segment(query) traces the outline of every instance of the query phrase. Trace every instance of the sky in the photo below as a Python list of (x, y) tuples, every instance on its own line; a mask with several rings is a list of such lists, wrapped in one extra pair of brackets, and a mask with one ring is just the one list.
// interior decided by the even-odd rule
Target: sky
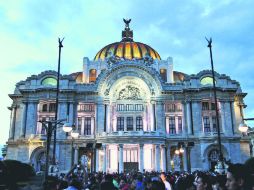
[[(134, 34), (134, 41), (142, 42), (151, 46), (159, 53), (162, 59), (166, 60), (168, 56), (173, 57), (174, 65), (174, 70), (190, 74), (194, 74), (211, 68), (209, 51), (205, 37), (213, 39), (213, 49), (214, 69), (221, 74), (225, 74), (241, 84), (242, 91), (248, 93), (244, 100), (247, 107), (244, 111), (245, 118), (254, 117), (254, 83), (253, 79), (254, 53), (254, 0), (183, 0), (179, 1), (167, 0), (128, 0), (122, 1), (118, 0), (77, 0), (73, 1), (61, 0), (56, 1), (48, 0), (9, 0), (0, 2), (0, 73), (2, 77), (0, 81), (0, 117), (1, 121), (0, 144), (5, 144), (8, 138), (10, 123), (10, 112), (7, 108), (13, 103), (7, 94), (13, 94), (16, 83), (34, 74), (38, 74), (46, 70), (57, 70), (58, 52), (58, 37), (64, 38), (61, 61), (61, 74), (68, 74), (82, 70), (82, 57), (88, 57), (91, 61), (98, 51), (108, 44), (121, 40), (121, 32), (124, 28), (123, 18), (132, 18), (130, 26)], [(248, 122), (250, 126), (254, 127), (254, 123)]]

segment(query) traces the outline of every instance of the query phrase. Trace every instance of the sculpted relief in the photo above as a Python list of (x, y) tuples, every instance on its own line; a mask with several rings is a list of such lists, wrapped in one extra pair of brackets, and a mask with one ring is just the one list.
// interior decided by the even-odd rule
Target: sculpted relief
[(119, 92), (119, 94), (118, 99), (121, 100), (137, 100), (141, 99), (140, 92), (141, 91), (137, 88), (130, 85), (128, 85), (123, 89)]

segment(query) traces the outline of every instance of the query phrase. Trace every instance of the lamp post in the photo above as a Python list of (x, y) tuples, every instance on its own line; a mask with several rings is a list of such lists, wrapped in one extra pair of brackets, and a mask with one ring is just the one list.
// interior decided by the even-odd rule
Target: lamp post
[(209, 41), (206, 37), (208, 44), (207, 48), (208, 47), (210, 51), (210, 56), (212, 72), (213, 84), (214, 101), (215, 103), (216, 119), (217, 131), (218, 137), (217, 135), (218, 141), (219, 155), (219, 159), (216, 168), (219, 173), (224, 173), (225, 168), (223, 155), (222, 151), (220, 131), (219, 122), (219, 117), (217, 101), (216, 87), (215, 82), (214, 66), (213, 64), (212, 47), (212, 39), (211, 37)]
[[(58, 64), (57, 80), (56, 98), (56, 103), (55, 116), (55, 120), (56, 122), (58, 118), (57, 113), (58, 115), (58, 109), (59, 93), (59, 85), (60, 73), (60, 69), (61, 53), (61, 48), (63, 47), (62, 43), (64, 39), (63, 37), (62, 41), (60, 38), (58, 38), (59, 48)], [(54, 130), (54, 138), (53, 151), (53, 155), (52, 159), (53, 165), (55, 165), (56, 157), (55, 159), (56, 151), (56, 130)]]
[(48, 174), (49, 166), (49, 154), (50, 146), (52, 135), (53, 132), (56, 131), (57, 128), (60, 127), (59, 124), (62, 125), (63, 125), (63, 131), (68, 132), (70, 132), (71, 131), (73, 126), (69, 123), (62, 124), (64, 123), (62, 122), (66, 120), (65, 119), (61, 119), (61, 120), (42, 121), (39, 121), (43, 126), (46, 130), (47, 134), (46, 145), (46, 158), (45, 169), (44, 178), (45, 186), (47, 183)]

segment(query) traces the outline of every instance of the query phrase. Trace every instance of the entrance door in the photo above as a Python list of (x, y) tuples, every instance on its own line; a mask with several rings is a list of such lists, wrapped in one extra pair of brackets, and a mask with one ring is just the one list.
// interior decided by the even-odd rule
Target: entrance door
[(213, 149), (209, 152), (208, 157), (210, 168), (210, 170), (214, 171), (216, 165), (218, 160), (219, 160), (219, 151), (217, 149)]
[(129, 147), (127, 146), (124, 148), (123, 153), (124, 170), (125, 171), (127, 172), (138, 171), (139, 167), (138, 156), (138, 150), (137, 146), (133, 146), (129, 145)]
[(82, 147), (79, 149), (79, 163), (81, 158), (84, 154), (86, 156), (87, 160), (87, 170), (89, 173), (93, 171), (93, 150), (92, 148)]
[(124, 162), (124, 171), (127, 172), (133, 172), (138, 171), (139, 163), (137, 162)]

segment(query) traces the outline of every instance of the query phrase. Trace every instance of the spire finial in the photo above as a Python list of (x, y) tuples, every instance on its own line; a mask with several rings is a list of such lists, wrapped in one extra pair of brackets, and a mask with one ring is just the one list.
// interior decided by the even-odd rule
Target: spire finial
[(122, 31), (122, 41), (133, 41), (133, 32), (134, 31), (130, 30), (129, 25), (131, 21), (131, 19), (124, 19), (123, 17), (123, 20), (125, 24), (125, 30)]

